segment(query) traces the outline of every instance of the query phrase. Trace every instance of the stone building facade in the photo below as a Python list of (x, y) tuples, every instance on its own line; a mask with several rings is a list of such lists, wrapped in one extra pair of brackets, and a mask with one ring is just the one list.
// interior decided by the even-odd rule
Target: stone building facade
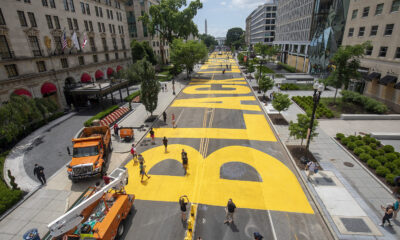
[(257, 43), (262, 42), (260, 43), (272, 45), (275, 37), (275, 30), (276, 16), (277, 4), (274, 0), (272, 3), (266, 3), (257, 7), (246, 19), (246, 35), (248, 43), (253, 46)]
[(1, 0), (0, 5), (0, 103), (8, 101), (11, 94), (20, 94), (38, 98), (50, 96), (56, 99), (60, 106), (69, 106), (71, 102), (67, 92), (77, 83), (87, 84), (108, 78), (112, 73), (125, 67), (129, 64), (131, 57), (124, 4), (124, 0)]
[(169, 62), (170, 54), (168, 42), (163, 43), (158, 35), (153, 36), (148, 32), (147, 28), (144, 23), (138, 19), (145, 13), (149, 13), (149, 10), (152, 5), (158, 5), (160, 1), (156, 0), (127, 0), (125, 7), (126, 11), (129, 36), (131, 40), (133, 39), (139, 41), (147, 41), (152, 48), (155, 55), (161, 60), (161, 44), (163, 44), (165, 60)]
[(361, 67), (360, 71), (364, 74), (365, 81), (360, 81), (359, 84), (353, 82), (353, 88), (369, 96), (373, 97), (386, 103), (396, 110), (400, 112), (400, 23), (400, 0), (351, 0), (349, 8), (343, 41), (343, 45), (351, 45), (360, 44), (370, 40), (371, 45), (366, 51), (365, 55), (361, 60)]

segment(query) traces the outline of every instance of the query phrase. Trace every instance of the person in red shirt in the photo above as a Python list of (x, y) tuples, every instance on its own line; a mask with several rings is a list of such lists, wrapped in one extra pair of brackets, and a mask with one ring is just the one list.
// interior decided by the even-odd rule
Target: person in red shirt
[(137, 157), (137, 152), (134, 144), (132, 144), (131, 153), (132, 156), (134, 161), (134, 165), (138, 162)]
[(110, 183), (111, 179), (109, 176), (105, 175), (103, 176), (103, 180), (106, 186), (107, 185)]

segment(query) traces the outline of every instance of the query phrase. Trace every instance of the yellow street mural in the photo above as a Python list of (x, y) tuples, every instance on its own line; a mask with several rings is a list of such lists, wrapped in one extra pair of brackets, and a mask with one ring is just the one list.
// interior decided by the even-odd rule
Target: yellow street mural
[(220, 87), (224, 89), (222, 90), (211, 90), (211, 84), (203, 84), (205, 85), (201, 85), (189, 86), (187, 87), (182, 91), (186, 94), (247, 94), (251, 92), (250, 88), (246, 86), (228, 85), (223, 85)]
[[(187, 195), (192, 202), (225, 207), (227, 199), (232, 198), (239, 207), (244, 208), (304, 213), (312, 214), (313, 211), (306, 198), (301, 187), (293, 173), (280, 161), (265, 153), (248, 147), (232, 146), (222, 148), (210, 154), (205, 160), (196, 149), (185, 145), (175, 144), (168, 146), (169, 152), (164, 154), (164, 146), (152, 148), (142, 153), (145, 160), (146, 169), (150, 171), (156, 164), (168, 159), (174, 159), (180, 162), (180, 153), (183, 148), (188, 153), (189, 162), (188, 175), (184, 176), (152, 175), (150, 180), (145, 183), (141, 183), (139, 173), (139, 167), (131, 162), (126, 165), (130, 173), (129, 184), (126, 189), (128, 193), (135, 194), (137, 199), (146, 200), (175, 202), (181, 195)], [(229, 162), (239, 162), (251, 165), (258, 173), (262, 182), (220, 179), (220, 169), (223, 164)]]
[(251, 96), (239, 96), (237, 97), (223, 97), (207, 98), (203, 98), (183, 99), (175, 100), (171, 106), (174, 107), (181, 107), (204, 108), (213, 108), (228, 109), (243, 110), (258, 111), (262, 111), (258, 105), (242, 104), (242, 102), (249, 101), (256, 101), (255, 97)]
[(217, 80), (205, 79), (193, 78), (191, 82), (190, 81), (190, 85), (201, 84), (243, 84), (243, 85), (247, 84), (245, 80), (242, 78), (235, 78), (229, 79)]

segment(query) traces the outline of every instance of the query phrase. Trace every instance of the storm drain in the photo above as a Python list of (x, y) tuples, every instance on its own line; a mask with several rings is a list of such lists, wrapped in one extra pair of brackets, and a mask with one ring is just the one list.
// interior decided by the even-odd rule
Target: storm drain
[(317, 185), (326, 186), (336, 186), (336, 184), (331, 178), (325, 177), (314, 177), (314, 180)]
[(363, 219), (357, 218), (340, 218), (344, 226), (348, 232), (365, 233), (373, 233)]

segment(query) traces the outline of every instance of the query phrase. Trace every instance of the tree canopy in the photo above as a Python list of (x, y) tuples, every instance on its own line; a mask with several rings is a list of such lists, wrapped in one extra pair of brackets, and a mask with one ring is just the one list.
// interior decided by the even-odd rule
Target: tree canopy
[(209, 49), (214, 49), (215, 46), (219, 44), (218, 43), (215, 38), (216, 37), (214, 37), (210, 35), (205, 34), (201, 34), (200, 36), (199, 34), (199, 37)]
[(258, 79), (258, 84), (260, 91), (264, 92), (263, 93), (263, 97), (265, 100), (265, 92), (266, 92), (271, 89), (272, 89), (273, 85), (274, 85), (274, 81), (270, 78), (268, 77), (264, 74), (262, 74), (261, 78)]
[(244, 33), (243, 29), (236, 27), (237, 28), (233, 28), (229, 29), (226, 35), (226, 38), (225, 45), (232, 47), (233, 46), (236, 48), (234, 49), (239, 49), (240, 47), (245, 46)]
[(140, 60), (145, 59), (150, 62), (154, 65), (157, 63), (156, 58), (153, 51), (151, 47), (147, 41), (143, 41), (141, 42), (134, 40), (132, 40), (131, 45), (132, 57), (133, 63), (135, 63)]
[(285, 111), (289, 108), (292, 103), (289, 98), (289, 96), (288, 94), (276, 93), (275, 94), (273, 98), (272, 105), (280, 114), (281, 111)]
[[(289, 126), (290, 136), (292, 136), (296, 139), (301, 139), (301, 146), (302, 144), (304, 139), (307, 138), (308, 129), (310, 125), (311, 119), (310, 117), (304, 114), (297, 114), (297, 118), (298, 122), (296, 123), (295, 123), (291, 120)], [(318, 121), (314, 120), (313, 128), (310, 137), (311, 141), (314, 137), (318, 136), (318, 134), (315, 130), (318, 125)]]
[(200, 61), (206, 58), (208, 54), (208, 51), (204, 43), (192, 40), (190, 40), (185, 42), (180, 39), (175, 39), (171, 46), (171, 62), (176, 66), (181, 66), (187, 70), (187, 77), (193, 69), (195, 64)]
[(265, 44), (258, 42), (260, 43), (255, 44), (254, 47), (254, 51), (259, 55), (261, 55), (261, 59), (258, 60), (259, 64), (259, 73), (261, 76), (261, 68), (264, 62), (264, 60), (268, 55), (268, 58), (272, 56), (277, 54), (279, 50), (278, 49), (276, 46), (269, 45)]

